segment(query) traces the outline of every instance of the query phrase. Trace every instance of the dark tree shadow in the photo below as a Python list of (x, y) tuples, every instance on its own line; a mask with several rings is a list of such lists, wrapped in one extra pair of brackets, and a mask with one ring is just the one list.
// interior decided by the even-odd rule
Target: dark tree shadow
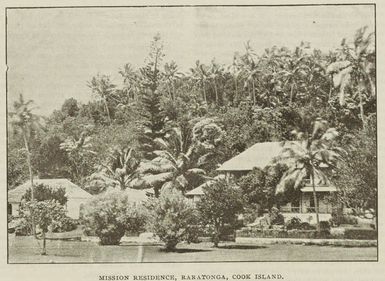
[(173, 250), (169, 250), (162, 248), (158, 250), (162, 252), (177, 253), (187, 253), (204, 252), (208, 252), (212, 250), (202, 249), (188, 249), (178, 248)]
[(234, 249), (245, 250), (262, 249), (267, 248), (266, 246), (256, 245), (224, 245), (222, 246), (218, 246), (218, 248), (223, 249)]

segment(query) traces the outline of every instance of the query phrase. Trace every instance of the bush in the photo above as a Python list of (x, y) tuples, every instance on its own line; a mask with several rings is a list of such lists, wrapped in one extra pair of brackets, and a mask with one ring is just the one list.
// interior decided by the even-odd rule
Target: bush
[(12, 215), (8, 214), (7, 217), (7, 223), (10, 223), (14, 218)]
[(256, 208), (245, 208), (245, 210), (243, 214), (243, 221), (244, 225), (247, 225), (251, 223), (254, 223), (258, 217), (258, 210), (257, 212)]
[(279, 211), (277, 208), (273, 207), (270, 212), (270, 219), (271, 225), (284, 225), (284, 217)]
[(219, 242), (225, 233), (226, 228), (230, 228), (233, 234), (236, 228), (240, 226), (238, 220), (238, 216), (243, 210), (243, 203), (240, 192), (232, 186), (225, 180), (219, 180), (214, 184), (204, 189), (204, 195), (197, 205), (201, 217), (202, 223), (206, 226), (210, 226), (213, 231), (212, 234), (212, 240), (216, 248)]
[(244, 237), (263, 238), (287, 238), (288, 232), (282, 229), (268, 229), (252, 228), (246, 227), (236, 231), (236, 236), (239, 237)]
[(154, 198), (147, 203), (146, 207), (148, 211), (147, 216), (148, 221), (147, 224), (148, 230), (157, 235), (165, 244), (165, 248), (170, 251), (174, 250), (177, 244), (182, 241), (193, 241), (196, 237), (198, 218), (193, 203), (184, 197), (181, 192), (173, 188), (167, 188), (161, 191), (159, 198)]
[(21, 218), (17, 220), (15, 230), (15, 235), (18, 236), (27, 236), (32, 235), (32, 226), (30, 221), (29, 221), (25, 218)]
[(189, 228), (189, 230), (186, 235), (186, 242), (189, 243), (197, 243), (201, 242), (199, 238), (202, 237), (206, 236), (205, 233), (205, 232), (201, 226), (199, 225), (190, 225)]
[(377, 238), (377, 231), (370, 228), (345, 228), (344, 238), (347, 239), (369, 240), (376, 240)]
[(343, 214), (343, 215), (332, 214), (332, 218), (329, 221), (332, 226), (338, 226), (342, 224), (356, 225), (358, 224), (358, 220), (355, 216)]
[[(35, 186), (34, 187), (34, 200), (39, 201), (54, 200), (58, 202), (62, 205), (65, 205), (67, 201), (67, 198), (65, 194), (66, 192), (64, 188), (60, 188), (54, 189), (50, 187), (43, 184), (39, 184)], [(31, 200), (31, 188), (29, 188), (22, 197), (22, 200), (29, 201)]]
[(51, 227), (51, 231), (56, 233), (59, 232), (66, 232), (71, 231), (76, 229), (78, 224), (77, 220), (71, 218), (67, 216), (66, 216), (61, 219), (57, 221), (55, 221)]
[(318, 234), (316, 230), (308, 230), (292, 229), (294, 230), (290, 230), (286, 233), (288, 233), (287, 237), (290, 238), (298, 238), (309, 239), (318, 238)]
[(316, 229), (316, 226), (311, 225), (307, 222), (302, 222), (300, 225), (299, 229), (302, 230), (312, 230)]
[(130, 202), (128, 196), (123, 192), (116, 192), (112, 193), (109, 193), (99, 196), (84, 206), (82, 222), (85, 227), (85, 234), (96, 234), (100, 239), (100, 245), (118, 245), (121, 239), (124, 235), (126, 231), (138, 232), (143, 229), (144, 223), (145, 222), (143, 209), (141, 205)]
[(286, 229), (289, 230), (296, 229), (300, 229), (301, 224), (301, 220), (297, 217), (294, 217), (292, 218), (286, 222)]
[(327, 221), (321, 221), (320, 224), (320, 229), (319, 238), (330, 238), (331, 234), (330, 235), (331, 226), (329, 222)]

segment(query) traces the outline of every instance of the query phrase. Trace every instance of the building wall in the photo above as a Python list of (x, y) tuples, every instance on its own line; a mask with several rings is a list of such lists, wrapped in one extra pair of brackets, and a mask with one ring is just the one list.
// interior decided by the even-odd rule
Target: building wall
[[(307, 222), (310, 224), (316, 224), (316, 214), (314, 213), (282, 213), (285, 219), (285, 221), (287, 221), (294, 217), (300, 218), (299, 219), (303, 222)], [(331, 214), (321, 213), (319, 216), (320, 221), (328, 221), (332, 218)]]
[(19, 216), (19, 210), (20, 204), (18, 203), (10, 203), (12, 210), (12, 216), (17, 217)]
[[(328, 202), (327, 198), (329, 194), (327, 193), (321, 192), (323, 193), (317, 193), (317, 197), (319, 208), (319, 213), (331, 214), (333, 205), (329, 202)], [(304, 213), (314, 212), (314, 210), (309, 209), (311, 206), (311, 202), (313, 199), (313, 193), (309, 192), (307, 192), (301, 194), (301, 212)]]
[(80, 211), (80, 207), (81, 205), (86, 203), (87, 200), (78, 198), (72, 198), (68, 200), (66, 204), (67, 215), (72, 218), (75, 219), (79, 219)]

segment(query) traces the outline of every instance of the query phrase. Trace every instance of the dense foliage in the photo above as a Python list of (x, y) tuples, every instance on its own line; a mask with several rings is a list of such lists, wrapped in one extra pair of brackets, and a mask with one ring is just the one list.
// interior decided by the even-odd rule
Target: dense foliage
[(238, 184), (242, 192), (243, 199), (246, 204), (260, 215), (263, 214), (264, 209), (270, 209), (279, 199), (275, 194), (275, 190), (280, 181), (282, 176), (287, 168), (283, 165), (277, 164), (266, 168), (262, 170), (256, 168), (251, 172), (244, 176), (239, 179)]
[[(235, 52), (232, 65), (223, 65), (214, 59), (206, 63), (198, 60), (188, 71), (182, 72), (175, 61), (168, 61), (160, 35), (156, 35), (150, 45), (150, 50), (143, 66), (136, 69), (127, 62), (119, 71), (122, 81), (115, 83), (107, 75), (99, 74), (90, 78), (88, 85), (93, 98), (87, 103), (81, 104), (74, 98), (66, 100), (60, 109), (55, 111), (38, 126), (39, 120), (32, 112), (31, 103), (20, 98), (15, 104), (10, 116), (8, 147), (8, 188), (13, 188), (29, 178), (32, 183), (35, 175), (47, 178), (68, 178), (95, 195), (111, 188), (152, 188), (158, 197), (162, 188), (173, 186), (184, 193), (200, 185), (206, 180), (216, 176), (218, 165), (238, 154), (257, 142), (294, 140), (293, 131), (297, 132), (303, 149), (294, 146), (280, 157), (300, 164), (300, 168), (288, 164), (289, 171), (256, 171), (239, 181), (243, 196), (248, 205), (259, 204), (261, 209), (270, 208), (274, 201), (285, 201), (274, 190), (283, 172), (285, 185), (278, 185), (279, 190), (294, 195), (304, 177), (326, 174), (319, 165), (326, 161), (330, 168), (328, 176), (340, 187), (339, 200), (349, 207), (357, 209), (376, 208), (377, 195), (376, 134), (376, 78), (374, 37), (363, 27), (350, 40), (343, 39), (340, 48), (323, 52), (303, 42), (293, 49), (275, 46), (262, 50), (254, 50), (248, 42), (244, 50)], [(101, 234), (112, 221), (119, 226), (110, 230), (117, 237), (105, 243), (117, 243), (124, 228), (119, 219), (105, 213), (103, 225), (96, 227)], [(320, 120), (335, 130), (325, 132), (335, 136), (332, 147), (319, 146), (321, 136), (314, 131)], [(340, 165), (326, 159), (330, 149), (338, 148), (348, 153)], [(117, 199), (99, 199), (92, 208), (97, 209), (109, 200), (109, 204), (118, 205)], [(218, 193), (210, 199), (221, 203), (222, 189), (218, 188)], [(234, 191), (221, 183), (231, 195)]]
[(123, 192), (112, 192), (100, 195), (85, 205), (82, 214), (82, 222), (85, 227), (85, 233), (93, 233), (100, 238), (100, 245), (118, 245), (126, 231), (135, 232), (139, 232), (142, 230), (144, 222), (144, 213), (140, 204), (131, 201), (128, 195)]
[[(59, 204), (64, 205), (66, 204), (67, 200), (65, 189), (66, 188), (60, 188), (54, 189), (50, 187), (43, 184), (39, 184), (34, 187), (34, 192), (35, 200), (37, 201), (54, 200), (58, 202)], [(22, 197), (22, 200), (31, 201), (31, 190), (30, 187)]]
[(147, 203), (147, 229), (157, 235), (165, 244), (165, 248), (170, 251), (174, 250), (176, 246), (179, 242), (189, 240), (195, 230), (194, 227), (198, 222), (198, 216), (193, 203), (184, 197), (181, 192), (172, 187), (161, 190), (159, 198), (154, 198)]
[(212, 185), (205, 188), (204, 195), (201, 200), (197, 203), (197, 207), (200, 213), (203, 226), (211, 226), (213, 230), (212, 236), (214, 245), (217, 248), (221, 235), (227, 226), (234, 230), (237, 225), (238, 216), (243, 210), (243, 202), (240, 190), (236, 188), (224, 180), (219, 180)]
[(33, 220), (36, 225), (41, 231), (43, 240), (42, 255), (46, 255), (46, 237), (45, 235), (48, 231), (50, 227), (65, 219), (66, 216), (65, 211), (63, 206), (58, 202), (54, 200), (37, 201), (33, 200), (26, 203), (23, 207), (22, 218), (26, 219), (30, 224)]

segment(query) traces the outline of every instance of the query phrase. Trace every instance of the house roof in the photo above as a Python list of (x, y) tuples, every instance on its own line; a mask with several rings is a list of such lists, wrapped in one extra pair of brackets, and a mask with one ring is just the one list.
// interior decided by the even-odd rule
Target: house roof
[(220, 171), (249, 171), (254, 168), (258, 168), (262, 169), (271, 163), (274, 157), (278, 156), (281, 151), (283, 147), (281, 142), (265, 142), (261, 143), (257, 143), (247, 149), (238, 155), (227, 161), (222, 164), (217, 170)]
[(112, 188), (108, 189), (104, 192), (98, 195), (98, 196), (102, 196), (106, 194), (128, 195), (127, 196), (128, 200), (131, 202), (139, 202), (144, 201), (148, 199), (148, 197), (153, 195), (153, 190), (152, 188), (148, 189), (139, 189), (127, 188), (123, 191), (120, 190), (120, 188)]
[[(34, 179), (34, 185), (44, 184), (44, 185), (48, 186), (53, 189), (64, 188), (66, 192), (67, 199), (87, 199), (93, 196), (78, 186), (67, 179), (61, 178), (63, 179)], [(28, 181), (23, 184), (8, 192), (8, 201), (10, 202), (17, 203), (21, 202), (21, 198), (25, 193), (31, 186), (30, 182)]]
[[(262, 169), (271, 164), (272, 164), (273, 159), (279, 155), (285, 146), (285, 142), (264, 142), (255, 144), (236, 156), (225, 162), (216, 170), (219, 171), (226, 171), (230, 172), (239, 171), (250, 171), (254, 168), (258, 168)], [(325, 163), (321, 163), (319, 167), (323, 168), (329, 167)], [(297, 143), (295, 140), (289, 143)]]
[(128, 195), (128, 199), (133, 202), (138, 202), (147, 200), (149, 196), (153, 194), (153, 190), (152, 188), (148, 189), (143, 189), (139, 190), (130, 188), (128, 188), (123, 192)]
[(205, 185), (207, 184), (203, 184), (203, 185), (201, 185), (194, 189), (184, 194), (187, 196), (202, 196), (204, 195), (203, 186), (204, 185)]
[(204, 195), (204, 191), (203, 189), (212, 185), (217, 181), (220, 180), (224, 180), (225, 178), (225, 176), (223, 175), (218, 175), (211, 180), (206, 181), (206, 182), (200, 185), (196, 188), (184, 194), (187, 196), (202, 196)]

